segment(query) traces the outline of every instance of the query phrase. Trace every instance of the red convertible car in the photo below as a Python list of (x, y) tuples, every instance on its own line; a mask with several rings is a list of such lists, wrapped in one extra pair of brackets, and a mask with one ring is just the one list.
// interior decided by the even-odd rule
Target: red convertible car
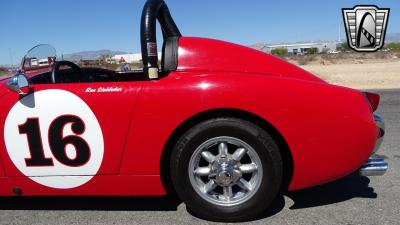
[[(379, 104), (379, 95), (332, 85), (297, 67), (265, 53), (226, 42), (202, 38), (182, 37), (163, 0), (148, 0), (144, 8), (141, 25), (141, 44), (144, 70), (135, 72), (129, 71), (119, 72), (106, 69), (81, 67), (70, 61), (58, 61), (51, 46), (41, 45), (33, 49), (24, 57), (21, 73), (10, 78), (0, 78), (0, 137), (4, 138), (0, 143), (0, 196), (160, 196), (175, 192), (196, 216), (217, 221), (241, 221), (253, 218), (268, 208), (280, 191), (304, 189), (338, 179), (358, 171), (362, 175), (383, 175), (389, 167), (384, 159), (375, 155), (384, 135), (384, 124), (381, 117), (374, 114)], [(164, 39), (161, 62), (157, 55), (156, 20), (161, 24)]]

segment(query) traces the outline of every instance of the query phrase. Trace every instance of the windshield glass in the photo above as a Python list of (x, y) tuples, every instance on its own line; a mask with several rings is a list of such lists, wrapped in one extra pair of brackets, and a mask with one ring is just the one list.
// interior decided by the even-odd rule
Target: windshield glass
[[(97, 51), (83, 52), (71, 54), (63, 55), (61, 60), (65, 60), (73, 62), (83, 68), (96, 68), (112, 70), (118, 72), (137, 72), (143, 70), (143, 66), (142, 55), (139, 53), (133, 53), (115, 52), (107, 50), (105, 51)], [(159, 59), (161, 59), (161, 53), (159, 53)]]
[(23, 60), (23, 62), (22, 69), (27, 70), (31, 70), (40, 68), (44, 68), (48, 67), (52, 65), (56, 59), (56, 52), (55, 48), (49, 45), (45, 44), (41, 44), (36, 46), (30, 50), (28, 52), (25, 56)]

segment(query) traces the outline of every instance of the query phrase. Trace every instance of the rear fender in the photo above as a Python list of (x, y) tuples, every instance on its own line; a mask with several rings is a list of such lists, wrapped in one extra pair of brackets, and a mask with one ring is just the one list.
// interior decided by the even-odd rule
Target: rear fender
[(179, 72), (172, 72), (167, 78), (145, 83), (138, 99), (130, 133), (128, 135), (121, 171), (122, 174), (159, 174), (162, 151), (167, 141), (177, 127), (194, 116), (206, 111), (223, 108), (236, 109), (254, 114), (265, 120), (281, 133), (288, 144), (294, 161), (294, 171), (293, 178), (289, 186), (289, 190), (296, 190), (324, 183), (349, 174), (358, 169), (369, 156), (375, 145), (377, 132), (369, 106), (363, 95), (357, 91), (323, 83), (272, 76), (241, 73)]

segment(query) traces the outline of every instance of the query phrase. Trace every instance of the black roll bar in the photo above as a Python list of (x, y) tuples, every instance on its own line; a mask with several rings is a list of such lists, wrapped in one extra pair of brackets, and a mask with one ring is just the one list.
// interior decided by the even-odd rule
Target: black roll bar
[(158, 52), (157, 48), (156, 27), (156, 21), (158, 20), (162, 29), (164, 40), (165, 41), (169, 38), (182, 36), (172, 17), (166, 4), (163, 0), (147, 0), (144, 7), (141, 20), (141, 46), (142, 52), (143, 66), (144, 72), (149, 79), (158, 79)]

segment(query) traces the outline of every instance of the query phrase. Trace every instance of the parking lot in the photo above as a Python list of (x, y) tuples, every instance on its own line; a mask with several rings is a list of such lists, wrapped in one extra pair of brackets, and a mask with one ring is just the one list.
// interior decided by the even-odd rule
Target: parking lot
[[(377, 224), (400, 224), (400, 111), (400, 90), (377, 91), (382, 97), (379, 112), (384, 118), (386, 122), (386, 137), (379, 153), (387, 158), (390, 168), (387, 174), (381, 177), (364, 177), (353, 175), (332, 183), (305, 190), (289, 193), (277, 199), (270, 211), (266, 212), (254, 221), (250, 221), (248, 224)], [(208, 224), (209, 222), (191, 216), (187, 211), (184, 204), (165, 198), (0, 198), (0, 224), (135, 224)]]

